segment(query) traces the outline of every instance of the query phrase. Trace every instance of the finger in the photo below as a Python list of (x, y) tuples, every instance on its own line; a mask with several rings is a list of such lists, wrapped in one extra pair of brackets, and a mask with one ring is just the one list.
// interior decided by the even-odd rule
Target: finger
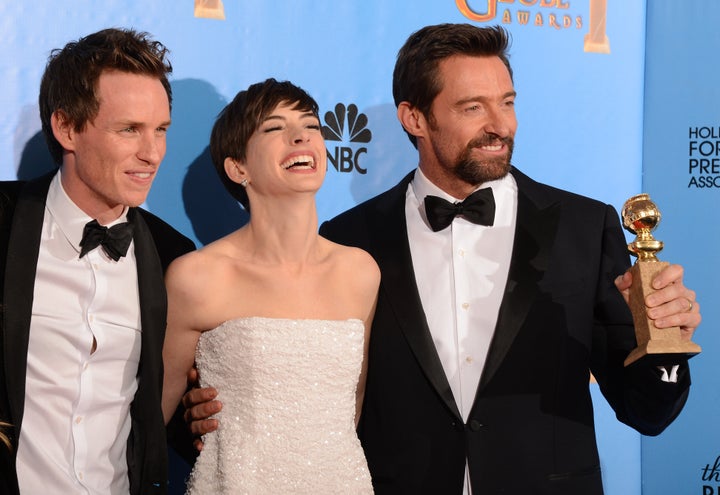
[(686, 312), (684, 313), (678, 313), (654, 320), (654, 326), (661, 329), (664, 328), (679, 327), (690, 336), (701, 322), (702, 318), (700, 314), (695, 312)]
[(189, 385), (194, 386), (198, 386), (199, 384), (199, 375), (197, 370), (194, 366), (192, 367), (191, 367), (187, 374), (187, 381)]
[(210, 401), (212, 402), (201, 403), (186, 410), (184, 414), (184, 419), (186, 423), (190, 423), (194, 421), (207, 419), (221, 411), (222, 407), (222, 403), (218, 401)]
[[(700, 311), (700, 304), (696, 301), (693, 303), (692, 308), (688, 308), (689, 300), (682, 300), (683, 302), (677, 301), (684, 307), (684, 311), (675, 312), (658, 317), (654, 321), (654, 325), (658, 328), (680, 327), (684, 335), (689, 338), (702, 321), (702, 317)], [(648, 310), (648, 316), (656, 309)]]
[(193, 408), (191, 407), (216, 399), (218, 391), (213, 387), (206, 387), (204, 388), (194, 388), (190, 390), (183, 396), (182, 401), (183, 406), (187, 409)]
[[(676, 315), (682, 315), (686, 313), (696, 312), (696, 305), (692, 291), (683, 291), (683, 295), (670, 299), (666, 302), (653, 306), (648, 305), (647, 314), (651, 319), (658, 319)], [(649, 300), (652, 302), (656, 302), (660, 300), (649, 296)], [(665, 295), (669, 297), (669, 292)]]
[(672, 284), (682, 284), (684, 270), (681, 265), (674, 264), (670, 264), (655, 275), (651, 283), (652, 287), (657, 290), (662, 289)]
[(622, 292), (627, 290), (631, 287), (632, 283), (632, 274), (627, 270), (625, 273), (617, 277), (614, 282), (618, 290)]
[(191, 423), (190, 428), (191, 431), (194, 436), (200, 436), (217, 430), (219, 423), (216, 419), (207, 419), (206, 420), (194, 421)]
[(203, 449), (204, 444), (200, 438), (197, 438), (193, 443), (194, 448), (199, 452), (201, 452)]
[(686, 312), (689, 307), (688, 301), (694, 302), (696, 296), (695, 292), (683, 286), (681, 282), (671, 284), (648, 295), (645, 299), (646, 306), (650, 308), (659, 306), (670, 303), (674, 303), (672, 309), (676, 312)]

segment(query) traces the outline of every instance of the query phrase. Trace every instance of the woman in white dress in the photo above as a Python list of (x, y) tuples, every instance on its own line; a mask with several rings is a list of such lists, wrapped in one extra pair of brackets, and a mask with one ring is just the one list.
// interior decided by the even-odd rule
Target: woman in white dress
[(220, 114), (212, 130), (210, 149), (213, 162), (226, 188), (250, 213), (249, 223), (233, 233), (176, 260), (167, 271), (168, 325), (163, 354), (165, 366), (163, 409), (167, 423), (186, 388), (186, 375), (196, 360), (202, 386), (215, 386), (223, 403), (219, 430), (203, 437), (204, 447), (189, 478), (188, 493), (238, 493), (349, 494), (372, 493), (370, 474), (355, 429), (361, 408), (366, 371), (369, 334), (380, 278), (379, 269), (370, 255), (359, 249), (338, 245), (319, 236), (315, 197), (328, 169), (316, 102), (304, 91), (291, 83), (269, 79), (240, 92)]

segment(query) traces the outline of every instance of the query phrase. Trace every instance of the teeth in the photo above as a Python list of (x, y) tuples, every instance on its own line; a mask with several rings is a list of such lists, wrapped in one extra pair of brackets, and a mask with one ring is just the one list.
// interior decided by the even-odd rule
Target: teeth
[(151, 177), (151, 173), (141, 173), (137, 172), (132, 174), (142, 179), (145, 179)]
[(291, 158), (285, 162), (280, 165), (284, 169), (288, 169), (298, 164), (302, 164), (310, 168), (314, 168), (314, 161), (311, 155), (302, 155), (296, 156)]
[(502, 145), (497, 145), (491, 146), (493, 145), (486, 145), (488, 146), (483, 146), (482, 149), (489, 151), (498, 151), (502, 149)]

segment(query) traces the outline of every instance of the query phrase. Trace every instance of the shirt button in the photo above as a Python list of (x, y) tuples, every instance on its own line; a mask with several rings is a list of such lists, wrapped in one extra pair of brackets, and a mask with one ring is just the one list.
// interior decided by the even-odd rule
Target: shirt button
[(80, 424), (82, 422), (83, 418), (81, 416), (77, 416), (79, 417), (76, 417), (75, 422), (76, 424)]
[(460, 257), (464, 257), (465, 251), (463, 249), (459, 249), (458, 253)]
[(469, 307), (470, 306), (469, 303), (466, 302), (462, 304), (462, 309), (463, 309), (467, 310)]
[(95, 321), (94, 320), (94, 315), (90, 314), (88, 316), (88, 320), (91, 322)]
[(474, 360), (473, 359), (471, 356), (467, 356), (465, 360), (467, 364), (472, 364)]

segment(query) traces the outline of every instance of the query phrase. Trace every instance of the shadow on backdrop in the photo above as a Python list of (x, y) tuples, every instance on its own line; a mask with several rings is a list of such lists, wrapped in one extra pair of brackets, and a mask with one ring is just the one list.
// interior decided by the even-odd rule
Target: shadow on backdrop
[(398, 120), (396, 107), (391, 103), (368, 107), (365, 111), (372, 133), (372, 141), (367, 145), (373, 147), (369, 153), (366, 175), (354, 174), (351, 189), (352, 196), (357, 203), (362, 202), (379, 194), (396, 185), (408, 172), (416, 167), (418, 162), (418, 155)]
[(39, 131), (32, 136), (26, 143), (23, 149), (17, 171), (17, 178), (20, 180), (30, 180), (44, 175), (52, 171), (56, 171), (58, 167), (53, 160), (48, 149), (43, 133)]
[(201, 245), (211, 242), (237, 229), (247, 222), (248, 216), (244, 210), (225, 189), (217, 175), (211, 161), (208, 148), (211, 129), (217, 115), (227, 102), (207, 80), (185, 79), (172, 82), (173, 97), (172, 124), (168, 136), (167, 153), (147, 200), (148, 207), (156, 214)]
[(189, 167), (183, 184), (182, 195), (186, 212), (191, 222), (196, 236), (202, 244), (206, 244), (230, 233), (246, 224), (249, 219), (249, 214), (242, 207), (227, 191), (218, 176), (211, 159), (209, 147), (206, 147), (202, 154), (193, 161)]

